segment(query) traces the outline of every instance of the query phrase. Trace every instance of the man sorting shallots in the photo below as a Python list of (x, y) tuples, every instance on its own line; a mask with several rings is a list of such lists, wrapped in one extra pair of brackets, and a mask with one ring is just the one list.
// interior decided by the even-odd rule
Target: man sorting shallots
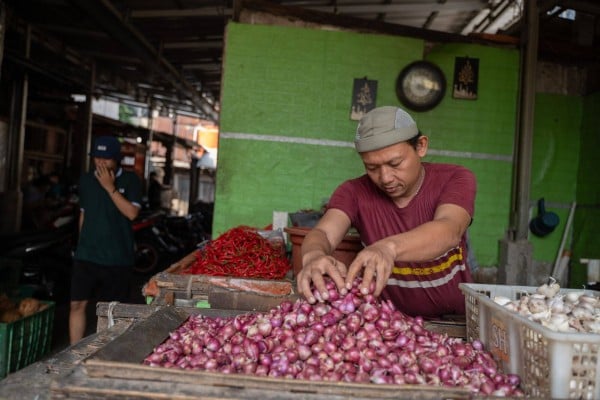
[[(374, 281), (374, 294), (390, 300), (402, 311), (409, 315), (434, 318), (449, 314), (465, 314), (465, 300), (458, 283), (472, 281), (467, 258), (466, 231), (472, 220), (476, 190), (476, 181), (473, 173), (462, 166), (447, 164), (421, 162), (428, 149), (428, 137), (420, 133), (412, 117), (402, 109), (387, 106), (374, 109), (361, 118), (356, 132), (355, 145), (365, 167), (366, 175), (342, 183), (335, 191), (328, 202), (326, 212), (315, 227), (306, 236), (302, 245), (303, 268), (297, 278), (299, 291), (311, 303), (317, 301), (312, 291), (312, 284), (325, 301), (328, 297), (324, 278), (327, 274), (335, 283), (342, 294), (351, 288), (354, 278), (362, 274), (361, 292), (366, 294)], [(365, 247), (350, 265), (346, 266), (331, 255), (351, 226), (357, 230)]]

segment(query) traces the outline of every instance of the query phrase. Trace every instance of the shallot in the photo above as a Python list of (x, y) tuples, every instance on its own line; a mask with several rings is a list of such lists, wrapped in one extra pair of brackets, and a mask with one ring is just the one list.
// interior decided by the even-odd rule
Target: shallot
[[(358, 290), (361, 280), (357, 279), (352, 290), (345, 295), (339, 295), (331, 302), (312, 305), (301, 299), (293, 303), (286, 301), (268, 312), (260, 314), (245, 314), (230, 318), (192, 315), (149, 355), (144, 360), (145, 365), (275, 377), (342, 382), (370, 382), (376, 384), (415, 384), (464, 388), (473, 393), (501, 396), (522, 396), (519, 376), (512, 374), (502, 374), (490, 353), (485, 351), (480, 341), (469, 342), (425, 329), (423, 318), (408, 316), (397, 310), (391, 302), (377, 299), (370, 295), (362, 295)], [(328, 280), (328, 290), (335, 290), (335, 284)]]

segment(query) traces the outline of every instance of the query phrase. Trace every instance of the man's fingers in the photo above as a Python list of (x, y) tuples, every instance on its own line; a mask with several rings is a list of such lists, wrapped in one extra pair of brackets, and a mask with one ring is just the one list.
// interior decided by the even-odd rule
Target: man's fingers
[(359, 254), (350, 265), (347, 273), (345, 278), (346, 286), (346, 290), (351, 290), (355, 279), (358, 273), (364, 266), (364, 262), (362, 258)]
[(348, 271), (346, 264), (339, 262), (338, 265), (338, 271), (339, 271), (342, 278), (345, 279), (347, 275)]
[(325, 275), (333, 281), (341, 295), (345, 295), (347, 292), (345, 285), (345, 279), (348, 273), (346, 265), (342, 262), (337, 260), (331, 256), (326, 256), (312, 262), (301, 270), (297, 276), (297, 283), (298, 293), (304, 296), (309, 303), (322, 302), (329, 299), (329, 290), (326, 284)]
[(334, 282), (340, 294), (344, 295), (346, 294), (345, 281), (345, 277), (347, 272), (345, 264), (335, 259), (333, 266), (328, 273), (330, 277)]
[(373, 262), (367, 262), (365, 265), (363, 274), (363, 278), (360, 287), (360, 292), (364, 295), (370, 294), (369, 293), (369, 288), (373, 279), (375, 275), (375, 267), (373, 266)]
[(377, 298), (380, 295), (387, 283), (387, 280), (386, 275), (383, 271), (379, 271), (376, 275), (376, 284), (374, 294)]
[(321, 272), (314, 269), (311, 275), (313, 284), (317, 293), (311, 294), (320, 302), (328, 299), (328, 292)]
[(298, 289), (299, 293), (305, 297), (309, 303), (313, 304), (316, 301), (310, 289), (310, 283), (309, 276), (308, 278), (304, 272), (305, 271), (300, 271), (297, 278), (298, 280)]

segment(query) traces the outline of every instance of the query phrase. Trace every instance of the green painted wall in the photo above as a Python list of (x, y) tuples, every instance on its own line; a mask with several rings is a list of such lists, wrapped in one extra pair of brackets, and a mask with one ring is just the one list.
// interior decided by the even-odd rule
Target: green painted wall
[[(228, 27), (223, 80), (219, 151), (214, 231), (218, 234), (237, 224), (264, 226), (271, 222), (273, 210), (294, 211), (304, 208), (318, 208), (340, 181), (363, 172), (360, 160), (351, 146), (356, 122), (349, 119), (353, 79), (366, 76), (379, 81), (377, 104), (396, 104), (394, 86), (399, 67), (422, 56), (423, 42), (419, 40), (308, 29), (238, 24), (232, 22)], [(227, 133), (240, 133), (272, 136), (335, 140), (346, 143), (348, 147), (336, 147), (253, 140), (227, 139)]]
[[(569, 205), (576, 200), (577, 175), (580, 146), (579, 134), (581, 126), (582, 110), (582, 97), (537, 93), (536, 102), (531, 173), (531, 187), (530, 198), (532, 203), (543, 197), (546, 203), (546, 210), (557, 213), (560, 219), (560, 223), (554, 231), (541, 239), (530, 233), (530, 241), (533, 246), (533, 259), (554, 263), (559, 250), (569, 213)], [(537, 213), (537, 204), (532, 207), (532, 217)]]
[[(217, 186), (213, 232), (217, 235), (234, 226), (244, 224), (261, 227), (270, 224), (273, 210), (293, 212), (304, 208), (319, 208), (341, 181), (364, 173), (362, 165), (352, 146), (356, 122), (349, 119), (353, 79), (367, 77), (378, 81), (377, 105), (399, 105), (394, 88), (398, 73), (407, 63), (424, 58), (434, 62), (443, 70), (448, 81), (446, 96), (438, 107), (428, 112), (412, 113), (421, 130), (430, 137), (430, 152), (425, 161), (463, 164), (473, 170), (478, 180), (475, 218), (469, 232), (478, 263), (483, 266), (496, 265), (498, 257), (498, 242), (508, 228), (512, 171), (511, 164), (517, 105), (519, 53), (514, 49), (468, 44), (446, 44), (429, 47), (421, 40), (392, 36), (275, 26), (250, 25), (230, 23), (227, 29), (223, 82)], [(576, 188), (578, 140), (583, 105), (581, 99), (566, 96), (538, 95), (535, 122), (532, 201), (544, 195), (547, 202), (569, 202), (573, 200)], [(478, 100), (453, 100), (451, 92), (454, 60), (458, 55), (479, 58)], [(561, 218), (561, 226), (546, 239), (534, 239), (534, 259), (551, 260), (556, 256), (568, 208), (554, 210)], [(320, 145), (288, 141), (334, 140), (336, 145)]]
[(573, 287), (579, 287), (586, 282), (586, 266), (579, 263), (580, 258), (600, 258), (600, 178), (598, 158), (600, 147), (600, 92), (583, 98), (583, 106), (581, 129), (581, 143), (579, 151), (577, 186), (576, 190), (578, 207), (574, 219), (573, 242), (573, 253), (571, 265), (571, 279)]
[[(510, 160), (512, 155), (516, 113), (515, 101), (518, 90), (518, 75), (519, 55), (517, 51), (486, 46), (466, 44), (445, 44), (432, 47), (426, 58), (440, 66), (448, 80), (446, 97), (440, 105), (430, 112), (416, 115), (421, 130), (430, 136), (432, 150), (476, 153), (485, 157), (480, 159), (475, 156), (451, 157), (429, 154), (426, 161), (455, 163), (463, 165), (471, 169), (476, 175), (478, 187), (474, 220), (469, 231), (470, 240), (478, 263), (482, 266), (496, 265), (498, 257), (498, 241), (504, 234), (508, 227), (512, 171)], [(479, 58), (478, 100), (454, 100), (451, 95), (455, 56), (475, 58)], [(499, 161), (485, 156), (499, 156), (505, 158)]]

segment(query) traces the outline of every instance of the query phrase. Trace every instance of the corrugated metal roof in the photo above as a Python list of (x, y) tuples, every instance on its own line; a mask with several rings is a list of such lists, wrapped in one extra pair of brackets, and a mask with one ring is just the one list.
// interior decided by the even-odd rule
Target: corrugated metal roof
[[(522, 18), (522, 0), (283, 0), (273, 3), (245, 0), (235, 3), (227, 0), (6, 0), (7, 24), (4, 61), (27, 68), (46, 79), (62, 82), (62, 87), (72, 90), (89, 88), (91, 65), (95, 71), (96, 93), (137, 102), (173, 107), (202, 115), (209, 119), (216, 119), (218, 114), (224, 30), (227, 22), (239, 15), (240, 7), (256, 4), (316, 13), (322, 17), (330, 16), (346, 20), (348, 26), (361, 21), (418, 31), (435, 39), (435, 33), (462, 35), (506, 33), (518, 37)], [(540, 41), (551, 41), (550, 52), (563, 61), (598, 64), (600, 41), (597, 30), (600, 6), (596, 0), (546, 1), (537, 1), (540, 12)], [(25, 56), (25, 34), (29, 27), (32, 33), (32, 46), (29, 58)], [(559, 14), (568, 9), (575, 10), (576, 20), (558, 18)]]

